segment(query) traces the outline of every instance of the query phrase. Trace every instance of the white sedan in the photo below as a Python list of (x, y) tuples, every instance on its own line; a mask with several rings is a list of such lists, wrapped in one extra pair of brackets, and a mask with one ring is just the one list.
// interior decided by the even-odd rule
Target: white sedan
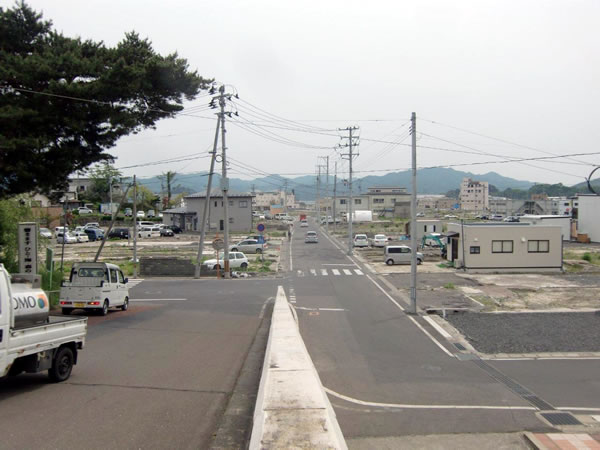
[(71, 234), (74, 235), (77, 240), (78, 243), (87, 242), (89, 242), (89, 238), (87, 234), (83, 231), (75, 231)]
[(59, 232), (57, 236), (57, 243), (62, 244), (64, 240), (64, 244), (68, 244), (77, 243), (78, 242), (76, 237), (68, 231), (65, 236), (65, 233)]
[(386, 235), (382, 234), (378, 234), (374, 236), (374, 237), (371, 241), (371, 245), (374, 247), (384, 247), (388, 244), (388, 239)]
[[(248, 266), (248, 260), (245, 254), (240, 252), (229, 252), (229, 265), (230, 269), (237, 268), (246, 269)], [(224, 253), (220, 251), (219, 255), (219, 259), (212, 259), (204, 261), (203, 265), (209, 269), (216, 270), (217, 268), (224, 269)]]

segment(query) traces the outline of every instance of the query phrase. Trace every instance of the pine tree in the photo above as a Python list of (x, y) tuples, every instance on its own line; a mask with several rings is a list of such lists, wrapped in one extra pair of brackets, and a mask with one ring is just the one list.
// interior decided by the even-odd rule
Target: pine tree
[(134, 32), (126, 34), (123, 40), (112, 49), (102, 43), (67, 37), (52, 30), (51, 22), (42, 20), (42, 16), (22, 2), (11, 9), (0, 8), (0, 199), (35, 190), (46, 193), (53, 189), (65, 189), (69, 175), (94, 163), (114, 160), (106, 151), (114, 146), (119, 138), (155, 125), (159, 119), (173, 117), (183, 109), (183, 99), (191, 100), (211, 82), (188, 69), (187, 61), (174, 53), (163, 57), (156, 53), (147, 39), (142, 39)]

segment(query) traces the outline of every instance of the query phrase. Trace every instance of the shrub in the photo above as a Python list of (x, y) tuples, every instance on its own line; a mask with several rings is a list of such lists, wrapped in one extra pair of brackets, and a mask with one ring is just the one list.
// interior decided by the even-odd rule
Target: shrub
[(587, 252), (583, 255), (582, 259), (589, 262), (592, 262), (593, 257), (591, 253)]

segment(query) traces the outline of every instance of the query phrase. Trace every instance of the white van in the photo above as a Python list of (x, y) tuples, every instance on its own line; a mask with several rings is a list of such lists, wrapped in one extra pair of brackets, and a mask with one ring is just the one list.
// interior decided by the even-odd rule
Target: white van
[[(410, 247), (401, 245), (395, 245), (393, 246), (386, 246), (384, 250), (384, 261), (387, 265), (400, 264), (410, 264), (411, 260), (412, 252)], [(423, 253), (417, 252), (417, 264), (419, 265), (423, 263), (424, 258)]]
[(63, 314), (68, 315), (74, 309), (81, 309), (97, 311), (102, 315), (106, 315), (110, 307), (117, 307), (124, 311), (128, 310), (129, 296), (127, 281), (119, 267), (113, 264), (105, 263), (75, 263), (71, 270), (69, 281), (63, 281), (60, 292), (60, 304)]

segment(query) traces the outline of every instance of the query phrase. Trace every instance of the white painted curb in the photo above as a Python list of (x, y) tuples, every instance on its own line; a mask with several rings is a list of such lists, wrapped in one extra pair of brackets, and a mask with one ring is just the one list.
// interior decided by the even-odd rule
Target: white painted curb
[(253, 450), (269, 448), (299, 448), (348, 449), (336, 418), (335, 413), (323, 388), (316, 370), (300, 334), (297, 322), (292, 313), (283, 288), (279, 286), (274, 308), (267, 347), (254, 415), (254, 423), (249, 448)]

